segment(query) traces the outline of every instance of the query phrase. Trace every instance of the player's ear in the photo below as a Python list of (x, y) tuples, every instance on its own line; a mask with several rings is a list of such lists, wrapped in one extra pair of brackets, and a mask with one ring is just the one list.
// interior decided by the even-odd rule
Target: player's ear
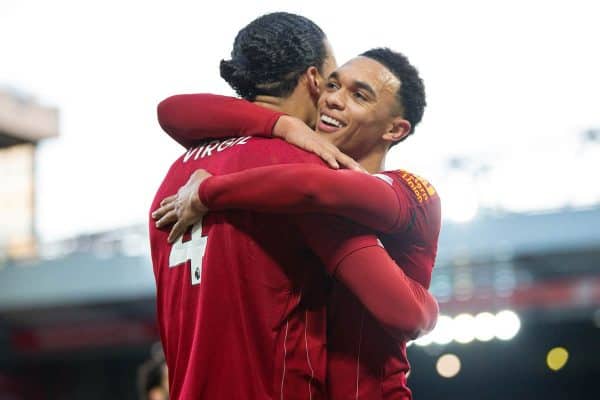
[(307, 81), (308, 88), (311, 96), (318, 98), (320, 95), (320, 81), (322, 78), (320, 73), (316, 67), (311, 66), (306, 70), (305, 74)]
[(405, 138), (409, 134), (411, 129), (411, 125), (409, 121), (400, 117), (395, 117), (390, 123), (387, 131), (382, 137), (383, 139), (388, 141), (395, 142), (399, 141)]

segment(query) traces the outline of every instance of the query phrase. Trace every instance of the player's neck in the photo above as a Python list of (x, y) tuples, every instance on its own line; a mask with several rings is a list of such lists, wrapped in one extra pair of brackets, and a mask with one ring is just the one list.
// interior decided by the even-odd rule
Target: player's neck
[(267, 96), (257, 96), (254, 103), (261, 106), (288, 114), (289, 115), (300, 119), (310, 126), (314, 126), (314, 119), (307, 110), (296, 102), (289, 99), (284, 99)]
[(381, 148), (377, 148), (362, 157), (358, 158), (356, 161), (371, 174), (379, 172), (384, 170), (385, 166), (385, 160), (387, 152), (386, 149)]
[(297, 87), (289, 96), (284, 98), (272, 96), (268, 96), (260, 95), (256, 97), (254, 103), (277, 111), (283, 112), (289, 115), (300, 119), (306, 123), (309, 127), (314, 127), (316, 116), (316, 106), (310, 97), (302, 88)]

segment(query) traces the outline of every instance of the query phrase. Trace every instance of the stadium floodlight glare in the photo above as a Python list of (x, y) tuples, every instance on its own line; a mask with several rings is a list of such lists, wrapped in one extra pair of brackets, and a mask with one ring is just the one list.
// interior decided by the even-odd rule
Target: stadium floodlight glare
[(503, 340), (509, 340), (513, 338), (519, 331), (521, 326), (521, 322), (518, 316), (514, 311), (508, 310), (503, 310), (496, 314), (495, 319), (495, 335), (498, 339)]
[(410, 343), (413, 343), (418, 346), (426, 346), (430, 345), (433, 341), (433, 337), (432, 333), (434, 332), (431, 332), (427, 334), (421, 337), (420, 337), (412, 342)]
[(449, 343), (453, 340), (454, 336), (454, 322), (452, 318), (448, 316), (444, 315), (440, 315), (438, 319), (436, 327), (434, 329), (431, 333), (433, 342), (440, 345), (445, 345)]
[(474, 185), (473, 178), (470, 174), (463, 171), (457, 171), (449, 175), (440, 191), (443, 195), (442, 210), (442, 215), (452, 221), (459, 223), (465, 223), (471, 221), (477, 215), (479, 204), (476, 193), (474, 190)]
[(454, 319), (453, 324), (454, 324), (453, 335), (454, 340), (459, 343), (465, 344), (469, 343), (473, 341), (475, 337), (475, 320), (473, 316), (466, 313), (457, 315)]
[(451, 378), (455, 376), (459, 373), (461, 368), (461, 364), (460, 360), (456, 355), (452, 354), (446, 354), (441, 356), (438, 360), (436, 364), (436, 369), (439, 375), (446, 378)]
[(483, 312), (476, 315), (474, 319), (475, 319), (474, 333), (475, 338), (480, 341), (485, 342), (489, 341), (493, 339), (495, 335), (495, 324), (496, 320), (495, 316), (491, 313), (487, 312)]
[(451, 221), (459, 223), (465, 223), (471, 221), (477, 215), (479, 206), (476, 200), (470, 196), (465, 198), (458, 198), (454, 199), (450, 198), (447, 202), (442, 203), (444, 208), (443, 214)]
[(474, 316), (467, 313), (461, 313), (453, 318), (446, 315), (440, 315), (438, 319), (437, 324), (433, 331), (411, 342), (418, 346), (428, 346), (432, 344), (446, 345), (453, 341), (463, 344), (469, 343), (476, 339), (482, 342), (487, 342), (491, 340), (495, 337), (501, 340), (509, 340), (515, 337), (519, 331), (521, 326), (521, 322), (519, 317), (513, 310), (504, 310), (499, 312), (495, 315), (489, 312), (482, 312)]

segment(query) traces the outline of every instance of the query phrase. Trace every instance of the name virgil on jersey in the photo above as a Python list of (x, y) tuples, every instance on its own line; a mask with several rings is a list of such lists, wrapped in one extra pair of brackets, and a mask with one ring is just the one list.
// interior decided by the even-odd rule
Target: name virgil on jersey
[(184, 156), (182, 162), (185, 163), (192, 159), (195, 160), (204, 158), (212, 155), (213, 152), (221, 152), (231, 147), (246, 144), (251, 137), (252, 136), (246, 136), (242, 137), (232, 138), (221, 140), (214, 140), (189, 149)]

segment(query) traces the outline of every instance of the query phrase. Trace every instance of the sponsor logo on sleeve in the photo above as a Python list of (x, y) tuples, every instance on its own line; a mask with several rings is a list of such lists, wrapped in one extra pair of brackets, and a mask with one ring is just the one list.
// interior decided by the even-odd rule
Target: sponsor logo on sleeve
[(425, 179), (413, 174), (403, 171), (398, 171), (401, 178), (410, 189), (412, 190), (416, 197), (418, 202), (421, 203), (425, 202), (429, 200), (436, 195), (436, 192), (432, 185)]

